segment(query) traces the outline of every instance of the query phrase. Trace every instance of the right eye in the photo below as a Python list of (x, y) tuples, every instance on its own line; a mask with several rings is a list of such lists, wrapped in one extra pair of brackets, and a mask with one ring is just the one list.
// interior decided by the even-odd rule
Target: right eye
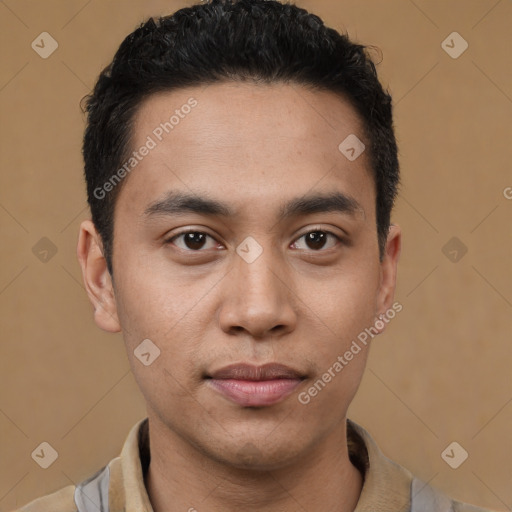
[[(207, 239), (215, 240), (209, 234), (196, 230), (190, 229), (173, 235), (173, 236), (165, 241), (166, 244), (170, 244), (175, 245), (180, 249), (186, 251), (199, 252), (203, 249)], [(181, 240), (181, 243), (175, 243), (176, 240)], [(208, 249), (209, 247), (205, 248)]]

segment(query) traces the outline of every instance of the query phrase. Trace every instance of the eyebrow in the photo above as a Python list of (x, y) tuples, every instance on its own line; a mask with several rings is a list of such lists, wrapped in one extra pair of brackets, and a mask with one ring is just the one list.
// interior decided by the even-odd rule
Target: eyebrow
[[(149, 218), (157, 216), (177, 216), (192, 213), (209, 216), (233, 217), (237, 214), (229, 205), (216, 200), (187, 193), (175, 191), (168, 193), (165, 197), (150, 204), (144, 211), (144, 217)], [(340, 192), (335, 192), (324, 194), (310, 194), (290, 200), (279, 209), (278, 217), (279, 221), (304, 215), (310, 215), (316, 213), (337, 212), (353, 216), (359, 212), (364, 215), (364, 209), (356, 199)]]

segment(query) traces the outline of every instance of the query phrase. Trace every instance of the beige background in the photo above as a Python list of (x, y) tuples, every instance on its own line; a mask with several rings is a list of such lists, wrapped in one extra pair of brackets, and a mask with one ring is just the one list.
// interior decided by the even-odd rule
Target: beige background
[[(511, 170), (512, 68), (510, 63), (512, 4), (509, 0), (396, 0), (303, 0), (297, 4), (317, 13), (331, 26), (346, 30), (356, 41), (381, 47), (384, 57), (379, 74), (393, 95), (404, 185), (392, 220), (404, 228), (404, 241), (396, 298), (404, 308), (382, 336), (376, 339), (361, 388), (349, 415), (368, 429), (386, 454), (414, 473), (457, 498), (501, 511), (512, 510), (512, 446), (511, 317), (512, 307), (511, 242), (512, 176)], [(0, 80), (1, 136), (0, 224), (2, 231), (2, 262), (0, 269), (1, 348), (0, 359), (0, 510), (4, 511), (89, 476), (118, 454), (129, 428), (145, 415), (144, 404), (129, 367), (120, 335), (107, 335), (95, 326), (75, 255), (78, 225), (87, 214), (80, 150), (84, 121), (78, 105), (125, 36), (147, 16), (170, 13), (190, 1), (7, 0), (0, 2), (2, 65)], [(30, 456), (42, 441), (50, 442), (60, 456), (49, 469), (41, 469)], [(48, 59), (42, 59), (30, 46), (42, 31), (50, 33), (60, 46)], [(439, 455), (454, 440), (470, 454), (458, 469), (451, 469)], [(454, 30), (468, 42), (469, 47), (457, 60), (450, 57), (440, 45)], [(468, 250), (458, 262), (451, 262), (442, 249), (455, 236)], [(31, 249), (46, 236), (58, 250), (45, 264)]]

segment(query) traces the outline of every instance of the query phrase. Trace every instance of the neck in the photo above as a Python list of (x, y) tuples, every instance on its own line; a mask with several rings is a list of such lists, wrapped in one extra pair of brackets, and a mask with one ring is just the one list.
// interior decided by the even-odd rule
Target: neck
[(318, 445), (289, 465), (267, 471), (240, 469), (216, 460), (195, 448), (156, 419), (150, 417), (150, 447), (151, 459), (146, 478), (146, 487), (154, 512), (211, 512), (221, 510), (228, 512), (243, 510), (249, 512), (295, 512), (299, 510), (321, 510), (325, 512), (354, 512), (362, 487), (362, 475), (351, 463), (348, 453), (345, 420)]

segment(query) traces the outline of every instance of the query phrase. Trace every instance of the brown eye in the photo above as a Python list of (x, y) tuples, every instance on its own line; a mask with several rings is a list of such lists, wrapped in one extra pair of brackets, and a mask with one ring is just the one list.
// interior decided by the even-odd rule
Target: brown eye
[[(304, 239), (306, 247), (297, 247), (295, 248), (317, 251), (324, 249), (329, 239), (329, 238), (334, 239), (334, 243), (329, 247), (327, 249), (335, 247), (337, 242), (342, 242), (341, 238), (337, 236), (330, 232), (321, 230), (316, 230), (307, 233), (301, 236), (298, 240)], [(295, 242), (294, 246), (297, 246), (298, 242)]]
[[(167, 241), (167, 243), (172, 243), (179, 248), (184, 250), (197, 251), (204, 249), (208, 239), (214, 240), (211, 236), (205, 233), (198, 231), (194, 231), (190, 230), (190, 231), (183, 232), (176, 235)], [(181, 240), (181, 243), (175, 243), (176, 240)], [(207, 249), (212, 247), (206, 247)], [(213, 248), (215, 245), (213, 243)]]

